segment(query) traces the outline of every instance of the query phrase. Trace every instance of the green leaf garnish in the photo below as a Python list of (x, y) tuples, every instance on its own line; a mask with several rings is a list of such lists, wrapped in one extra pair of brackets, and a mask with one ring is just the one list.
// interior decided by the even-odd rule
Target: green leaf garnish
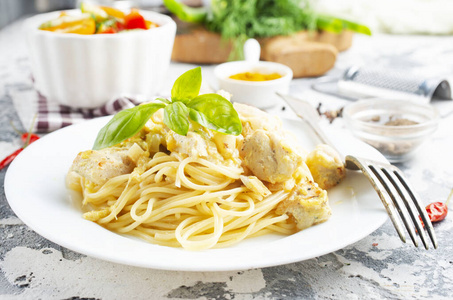
[(170, 129), (179, 134), (184, 136), (187, 134), (189, 127), (189, 122), (187, 117), (189, 110), (182, 102), (176, 102), (166, 106), (164, 110), (164, 122)]
[(93, 149), (97, 150), (116, 145), (135, 135), (144, 127), (146, 123), (155, 112), (161, 108), (164, 108), (164, 124), (179, 135), (187, 135), (190, 125), (191, 120), (209, 129), (217, 131), (221, 133), (239, 135), (242, 131), (242, 126), (238, 115), (230, 101), (217, 94), (210, 94), (198, 95), (201, 85), (202, 80), (201, 75), (201, 68), (197, 67), (182, 74), (174, 83), (171, 93), (171, 100), (163, 98), (155, 98), (162, 103), (148, 103), (124, 110), (118, 113), (100, 130), (94, 144)]
[(157, 103), (148, 103), (124, 110), (118, 113), (102, 128), (98, 134), (92, 149), (97, 150), (113, 146), (137, 134), (155, 112), (159, 109), (165, 107), (165, 104)]
[(217, 94), (204, 94), (192, 99), (187, 105), (190, 109), (189, 115), (192, 120), (205, 127), (216, 131), (228, 134), (239, 135), (242, 131), (242, 125), (238, 115), (231, 102)]
[(175, 82), (172, 88), (171, 93), (172, 102), (180, 101), (186, 103), (191, 99), (198, 96), (201, 86), (202, 81), (201, 68), (197, 67), (186, 72), (179, 77)]

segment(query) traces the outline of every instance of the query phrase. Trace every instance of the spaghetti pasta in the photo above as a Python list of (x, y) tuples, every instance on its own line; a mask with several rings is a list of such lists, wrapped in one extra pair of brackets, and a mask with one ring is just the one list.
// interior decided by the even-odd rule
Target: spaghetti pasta
[[(297, 213), (285, 213), (278, 209), (284, 202), (292, 201), (301, 206), (306, 218), (311, 218), (309, 226), (326, 220), (330, 214), (326, 194), (313, 182), (310, 174), (300, 155), (284, 141), (280, 143), (286, 152), (284, 159), (290, 161), (284, 169), (292, 168), (283, 182), (270, 182), (254, 176), (252, 162), (244, 160), (241, 150), (245, 143), (252, 143), (253, 132), (261, 130), (246, 117), (242, 118), (243, 125), (248, 127), (247, 135), (239, 136), (232, 142), (231, 138), (217, 142), (224, 137), (208, 129), (185, 136), (177, 136), (164, 125), (157, 115), (135, 136), (114, 147), (96, 151), (89, 150), (78, 155), (67, 177), (68, 188), (81, 192), (85, 209), (84, 217), (114, 232), (138, 237), (154, 244), (196, 250), (231, 246), (247, 238), (269, 233), (288, 235), (302, 229), (298, 224)], [(130, 162), (131, 157), (136, 157), (132, 171), (119, 173), (114, 165), (107, 166), (117, 161)], [(139, 155), (129, 153), (133, 145), (140, 145)], [(159, 136), (160, 151), (153, 151)], [(300, 191), (308, 188), (308, 198)], [(309, 204), (302, 204), (304, 198)], [(208, 155), (200, 154), (207, 151)]]

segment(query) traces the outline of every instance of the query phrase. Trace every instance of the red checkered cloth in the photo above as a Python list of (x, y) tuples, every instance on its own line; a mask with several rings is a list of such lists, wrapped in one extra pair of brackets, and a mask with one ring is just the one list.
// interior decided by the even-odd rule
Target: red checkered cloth
[(34, 125), (34, 132), (49, 132), (86, 120), (108, 115), (112, 115), (124, 109), (133, 107), (141, 103), (131, 98), (123, 97), (113, 100), (98, 108), (92, 109), (73, 108), (48, 101), (44, 96), (38, 93), (38, 97), (37, 116)]

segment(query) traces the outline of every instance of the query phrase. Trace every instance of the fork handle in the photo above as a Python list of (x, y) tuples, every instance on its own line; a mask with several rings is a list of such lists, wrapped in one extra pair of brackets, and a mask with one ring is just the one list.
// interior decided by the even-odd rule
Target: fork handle
[(336, 147), (327, 136), (321, 128), (317, 120), (314, 118), (310, 116), (304, 116), (300, 115), (298, 116), (305, 120), (308, 125), (314, 132), (321, 142), (328, 145), (338, 152), (340, 155), (343, 161), (344, 161), (344, 157), (343, 155)]

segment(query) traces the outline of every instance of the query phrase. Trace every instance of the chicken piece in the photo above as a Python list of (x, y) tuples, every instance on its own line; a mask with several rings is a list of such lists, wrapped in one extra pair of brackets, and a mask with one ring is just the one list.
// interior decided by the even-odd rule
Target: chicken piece
[(273, 183), (282, 182), (291, 179), (295, 171), (304, 160), (291, 145), (289, 141), (285, 139), (285, 135), (281, 132), (268, 132), (260, 129), (255, 131), (250, 135), (245, 138), (240, 149), (240, 155), (243, 159), (244, 165), (251, 170), (253, 174), (261, 180)]
[(140, 157), (143, 156), (145, 151), (137, 144), (133, 144), (128, 150), (127, 152), (127, 156), (136, 164)]
[(240, 178), (243, 184), (250, 190), (261, 195), (262, 196), (267, 196), (271, 194), (271, 193), (268, 188), (264, 185), (262, 181), (260, 181), (257, 177), (253, 176), (245, 176), (241, 175)]
[(286, 181), (273, 184), (270, 183), (266, 185), (270, 191), (275, 192), (283, 190), (283, 191), (287, 192), (291, 191), (294, 187), (296, 185), (301, 183), (302, 182), (304, 183), (308, 181), (314, 182), (312, 175), (305, 162), (302, 162), (293, 174), (291, 179), (287, 180)]
[(243, 126), (242, 135), (245, 137), (251, 134), (255, 131), (259, 129), (270, 131), (276, 131), (281, 130), (282, 125), (281, 121), (277, 116), (271, 115), (257, 108), (247, 105), (238, 103), (234, 103), (233, 105), (240, 117)]
[(213, 139), (213, 140), (216, 145), (218, 152), (226, 159), (234, 157), (238, 157), (238, 150), (236, 146), (239, 141), (240, 143), (243, 139), (242, 135), (237, 136), (220, 133), (215, 133)]
[(340, 156), (333, 148), (325, 144), (319, 144), (313, 151), (309, 153), (305, 161), (310, 171), (313, 176), (315, 182), (323, 189), (328, 189), (335, 186), (340, 183), (346, 174), (344, 165)]
[[(70, 170), (75, 172), (92, 182), (96, 184), (101, 185), (108, 181), (111, 178), (121, 175), (131, 173), (135, 167), (135, 163), (129, 155), (131, 154), (127, 148), (107, 148), (100, 150), (91, 150), (80, 152), (74, 160)], [(135, 149), (135, 154), (138, 149)]]
[(154, 132), (150, 132), (152, 133), (147, 134), (145, 139), (148, 150), (151, 153), (156, 153), (160, 151), (160, 146), (162, 145), (165, 147), (166, 140), (163, 134)]
[[(172, 131), (168, 131), (166, 135), (166, 141), (167, 149), (172, 152), (176, 152), (190, 157), (208, 157), (210, 152), (217, 152), (215, 144), (209, 140), (205, 139), (202, 135), (194, 132), (188, 132), (186, 136), (180, 135)], [(208, 149), (213, 148), (215, 149)]]
[(293, 178), (291, 178), (287, 180), (282, 182), (274, 183), (275, 184), (269, 183), (268, 182), (267, 187), (271, 192), (275, 192), (282, 191), (289, 192), (293, 189), (296, 184), (296, 180)]
[(188, 132), (186, 136), (179, 135), (165, 126), (165, 142), (163, 146), (174, 155), (183, 158), (191, 157), (192, 158), (202, 158), (216, 164), (241, 168), (241, 161), (239, 158), (239, 151), (236, 145), (244, 138), (241, 136), (234, 136), (216, 132), (205, 128), (195, 123), (191, 123), (191, 131)]
[(276, 210), (276, 214), (287, 214), (293, 217), (299, 230), (303, 230), (304, 229), (325, 221), (331, 216), (331, 210), (328, 201), (328, 197), (326, 191), (318, 187), (312, 182), (307, 182), (302, 184), (295, 186), (286, 199), (279, 203)]

